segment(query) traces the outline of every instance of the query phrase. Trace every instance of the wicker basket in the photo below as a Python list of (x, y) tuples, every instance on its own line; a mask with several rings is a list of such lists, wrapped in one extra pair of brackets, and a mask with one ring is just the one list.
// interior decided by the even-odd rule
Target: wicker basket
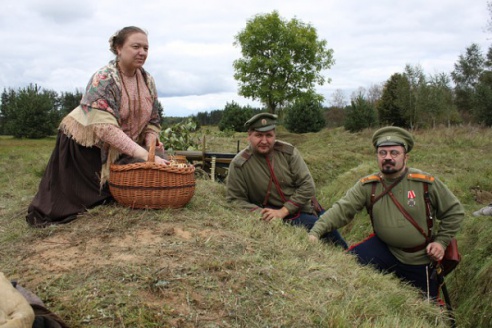
[(171, 162), (173, 162), (181, 164), (187, 164), (188, 162), (186, 156), (182, 155), (172, 155), (168, 157)]
[(143, 163), (137, 163), (121, 165), (112, 164), (110, 167), (109, 188), (112, 195), (117, 202), (125, 206), (133, 208), (147, 208), (151, 209), (170, 208), (179, 208), (184, 206), (190, 201), (194, 194), (195, 186), (195, 178), (194, 176), (195, 168), (192, 164), (164, 165), (155, 163), (155, 144), (149, 150), (148, 161)]

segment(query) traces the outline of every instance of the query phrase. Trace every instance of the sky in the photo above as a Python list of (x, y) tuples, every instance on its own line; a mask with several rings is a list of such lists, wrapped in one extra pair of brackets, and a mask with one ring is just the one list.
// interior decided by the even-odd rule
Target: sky
[(59, 92), (83, 91), (93, 73), (115, 57), (109, 50), (108, 38), (124, 26), (135, 25), (148, 31), (149, 55), (144, 67), (155, 78), (159, 97), (166, 116), (188, 116), (219, 109), (233, 101), (243, 106), (261, 107), (261, 103), (238, 96), (238, 84), (234, 77), (233, 61), (241, 57), (240, 47), (234, 45), (234, 38), (254, 16), (277, 11), (284, 20), (295, 18), (316, 28), (319, 39), (327, 40), (327, 47), (333, 50), (335, 65), (321, 73), (332, 81), (316, 88), (325, 98), (325, 105), (330, 105), (334, 92), (341, 90), (348, 101), (352, 92), (361, 87), (367, 89), (373, 85), (383, 83), (393, 74), (403, 72), (407, 64), (421, 67), (426, 75), (452, 72), (458, 59), (472, 43), (477, 43), (485, 54), (490, 46), (492, 34), (486, 30), (490, 18), (486, 0), (374, 0), (370, 1), (354, 0), (241, 0), (137, 0), (3, 0), (0, 15), (0, 90), (24, 88), (30, 84), (36, 84), (42, 88)]

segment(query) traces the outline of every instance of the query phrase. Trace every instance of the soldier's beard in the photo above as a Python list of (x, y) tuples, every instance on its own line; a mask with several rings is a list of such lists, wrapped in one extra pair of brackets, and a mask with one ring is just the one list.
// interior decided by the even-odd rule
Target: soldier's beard
[(403, 169), (403, 165), (402, 168), (398, 169), (395, 166), (396, 163), (394, 161), (390, 160), (385, 160), (382, 165), (382, 167), (381, 172), (384, 174), (393, 174), (399, 172)]

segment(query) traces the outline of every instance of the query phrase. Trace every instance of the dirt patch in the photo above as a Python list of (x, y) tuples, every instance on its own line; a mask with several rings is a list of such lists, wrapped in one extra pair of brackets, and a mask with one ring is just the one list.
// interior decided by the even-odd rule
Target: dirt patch
[[(194, 237), (199, 238), (214, 238), (218, 233), (212, 230), (204, 230), (190, 231), (174, 224), (162, 224), (151, 229), (147, 228), (132, 229), (123, 234), (119, 232), (114, 234), (108, 233), (96, 233), (92, 235), (78, 236), (78, 238), (71, 233), (56, 233), (45, 238), (36, 240), (35, 244), (30, 244), (28, 255), (23, 261), (26, 267), (37, 268), (36, 272), (42, 272), (46, 276), (56, 274), (57, 275), (89, 266), (94, 267), (100, 267), (114, 264), (121, 265), (137, 265), (158, 261), (161, 267), (175, 266), (176, 257), (180, 258), (187, 255), (178, 252), (173, 245), (192, 241)], [(38, 275), (37, 279), (44, 279)]]

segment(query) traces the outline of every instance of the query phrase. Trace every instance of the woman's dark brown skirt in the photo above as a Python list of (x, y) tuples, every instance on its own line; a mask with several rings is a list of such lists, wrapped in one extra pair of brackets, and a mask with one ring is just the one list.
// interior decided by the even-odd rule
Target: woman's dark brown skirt
[(30, 226), (40, 227), (71, 222), (81, 213), (94, 206), (113, 201), (108, 187), (100, 188), (101, 152), (98, 147), (83, 147), (59, 131), (55, 147), (40, 183), (38, 191), (28, 208), (26, 220)]

